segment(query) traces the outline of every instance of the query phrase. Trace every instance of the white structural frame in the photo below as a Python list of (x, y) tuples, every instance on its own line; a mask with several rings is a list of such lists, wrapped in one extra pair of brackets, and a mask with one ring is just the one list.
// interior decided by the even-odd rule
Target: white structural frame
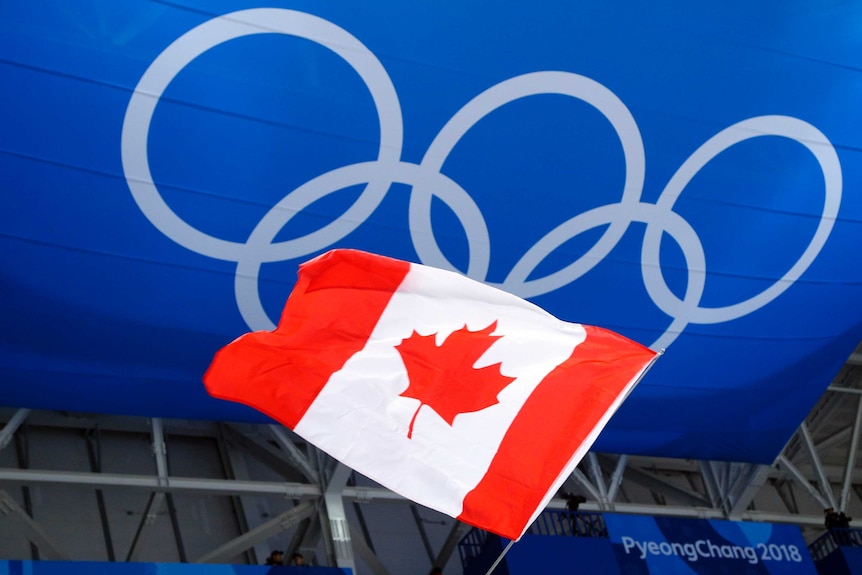
[[(311, 447), (284, 427), (98, 416), (68, 418), (65, 414), (20, 409), (8, 410), (0, 434), (0, 451), (11, 449), (17, 436), (27, 433), (27, 425), (92, 431), (94, 424), (100, 429), (125, 429), (149, 434), (152, 446), (153, 474), (104, 473), (96, 456), (90, 472), (31, 469), (24, 465), (0, 467), (0, 521), (12, 521), (38, 551), (38, 559), (68, 559), (63, 542), (52, 537), (8, 492), (16, 488), (24, 490), (46, 485), (84, 487), (97, 490), (120, 489), (149, 493), (149, 500), (130, 549), (119, 557), (130, 562), (139, 558), (138, 537), (151, 526), (160, 510), (174, 494), (192, 493), (234, 498), (242, 533), (229, 541), (214, 545), (208, 552), (186, 559), (191, 562), (224, 562), (250, 552), (250, 562), (260, 562), (268, 538), (292, 529), (296, 532), (289, 552), (322, 543), (328, 555), (319, 562), (357, 569), (357, 557), (372, 575), (389, 575), (390, 571), (374, 549), (375, 532), (368, 530), (362, 520), (362, 504), (389, 501), (410, 505), (415, 531), (420, 536), (430, 564), (446, 565), (469, 527), (455, 521), (444, 541), (435, 550), (425, 532), (420, 512), (413, 503), (382, 487), (351, 485), (353, 471)], [(823, 531), (822, 508), (833, 507), (841, 510), (862, 509), (862, 482), (857, 468), (859, 440), (862, 429), (862, 368), (853, 356), (837, 380), (832, 384), (772, 465), (735, 462), (680, 460), (589, 452), (563, 488), (587, 495), (581, 510), (797, 524), (810, 540)], [(172, 474), (168, 466), (166, 428), (174, 435), (206, 435), (225, 445), (229, 470), (225, 478), (185, 477)], [(283, 474), (294, 473), (296, 481), (251, 481), (239, 457), (242, 452)], [(274, 496), (296, 503), (267, 521), (256, 520), (248, 508), (253, 498)], [(784, 503), (784, 509), (762, 508), (757, 502), (769, 494)], [(548, 507), (565, 509), (565, 502), (555, 497)], [(345, 509), (354, 504), (357, 521), (351, 522)]]

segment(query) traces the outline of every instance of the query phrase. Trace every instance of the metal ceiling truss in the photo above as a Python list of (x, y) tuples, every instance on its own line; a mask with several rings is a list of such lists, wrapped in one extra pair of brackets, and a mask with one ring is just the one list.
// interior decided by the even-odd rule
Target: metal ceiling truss
[[(10, 488), (28, 489), (38, 485), (64, 485), (95, 488), (98, 496), (105, 489), (145, 490), (151, 493), (133, 541), (125, 554), (116, 553), (107, 524), (104, 498), (98, 498), (109, 556), (131, 561), (137, 559), (141, 534), (156, 522), (162, 508), (175, 493), (197, 493), (232, 497), (241, 535), (197, 557), (185, 558), (181, 538), (177, 542), (182, 558), (195, 562), (225, 562), (245, 555), (247, 562), (259, 563), (267, 549), (262, 543), (275, 535), (296, 527), (288, 552), (317, 548), (318, 541), (325, 544), (328, 564), (355, 568), (354, 552), (375, 575), (390, 575), (377, 555), (359, 503), (403, 499), (383, 487), (353, 485), (353, 471), (301, 441), (281, 426), (150, 420), (147, 428), (133, 419), (19, 410), (7, 410), (0, 434), (0, 449), (8, 448), (17, 439), (18, 467), (0, 467), (0, 520), (14, 522), (38, 550), (36, 558), (65, 559), (62, 542), (54, 541), (29, 512), (7, 493)], [(822, 527), (823, 515), (810, 510), (831, 507), (844, 511), (862, 491), (862, 486), (854, 482), (862, 420), (861, 368), (853, 364), (842, 371), (840, 383), (833, 384), (772, 465), (731, 462), (683, 460), (589, 453), (565, 484), (566, 489), (586, 495), (582, 510), (791, 523), (813, 531)], [(77, 429), (88, 443), (91, 472), (30, 469), (25, 455), (27, 426)], [(104, 473), (101, 464), (100, 433), (109, 429), (148, 431), (153, 449), (153, 475)], [(218, 442), (224, 462), (224, 478), (177, 477), (169, 472), (166, 426), (172, 436), (190, 435), (212, 437)], [(455, 522), (442, 546), (435, 550), (426, 535), (418, 507), (406, 501), (412, 507), (413, 518), (431, 564), (446, 565), (469, 526)], [(275, 495), (293, 502), (289, 509), (264, 522), (248, 508), (261, 509), (266, 497)], [(284, 480), (250, 481), (244, 456), (250, 456)], [(757, 501), (769, 489), (784, 508), (778, 511), (757, 509)], [(354, 504), (355, 524), (349, 522), (344, 503)], [(565, 509), (565, 500), (554, 497), (548, 507)]]
[(0, 490), (0, 512), (5, 520), (14, 521), (19, 529), (32, 543), (38, 547), (42, 558), (52, 560), (68, 560), (69, 558), (60, 550), (60, 546), (49, 537), (38, 523), (34, 521), (26, 511), (4, 490)]

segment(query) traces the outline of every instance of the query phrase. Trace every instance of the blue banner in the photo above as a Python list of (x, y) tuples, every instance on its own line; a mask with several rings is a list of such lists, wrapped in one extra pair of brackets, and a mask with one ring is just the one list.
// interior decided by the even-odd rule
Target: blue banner
[(351, 575), (352, 569), (331, 567), (298, 567), (280, 566), (276, 567), (244, 565), (214, 564), (149, 563), (137, 562), (127, 563), (79, 561), (39, 561), (17, 560), (0, 560), (0, 575)]
[(862, 234), (862, 150), (858, 25), (862, 4), (824, 6), (801, 0), (630, 3), (613, 0), (509, 2), (380, 2), (201, 0), (53, 1), (5, 2), (0, 11), (0, 251), (0, 404), (7, 406), (167, 417), (267, 421), (251, 409), (207, 397), (200, 380), (215, 351), (245, 331), (272, 328), (295, 279), (298, 264), (333, 247), (351, 247), (454, 270), (528, 298), (564, 320), (604, 326), (666, 353), (617, 413), (595, 445), (597, 451), (771, 463), (862, 337), (862, 267), (855, 264)]
[(615, 557), (621, 573), (631, 574), (661, 574), (680, 575), (733, 573), (738, 575), (747, 574), (816, 574), (816, 570), (798, 526), (763, 523), (604, 514)]
[[(619, 571), (613, 548), (606, 539), (571, 537), (538, 536), (526, 535), (518, 541), (506, 555), (502, 565), (506, 568), (506, 573), (499, 573), (495, 570), (493, 575), (530, 575), (539, 574), (546, 575), (572, 573), (583, 573), (609, 575), (626, 572)], [(465, 568), (465, 575), (486, 575), (492, 561), (485, 564), (469, 565)]]

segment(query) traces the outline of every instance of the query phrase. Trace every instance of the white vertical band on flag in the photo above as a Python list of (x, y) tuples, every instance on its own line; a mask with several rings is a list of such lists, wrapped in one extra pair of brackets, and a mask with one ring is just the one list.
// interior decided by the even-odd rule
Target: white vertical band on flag
[[(347, 361), (342, 370), (334, 374), (298, 423), (295, 432), (368, 477), (421, 504), (455, 517), (460, 515), (463, 498), (482, 480), (510, 425), (531, 393), (552, 370), (571, 356), (575, 347), (585, 340), (585, 331), (580, 325), (563, 322), (527, 301), (453, 273), (413, 264), (409, 272), (379, 320), (365, 348)], [(472, 331), (482, 330), (495, 322), (497, 339), (475, 364), (477, 368), (499, 362), (502, 375), (515, 378), (497, 397), (499, 403), (475, 412), (458, 414), (451, 426), (428, 405), (422, 405), (415, 419), (412, 436), (408, 438), (408, 426), (421, 403), (418, 399), (398, 396), (408, 388), (407, 372), (396, 346), (416, 332), (422, 335), (435, 334), (438, 347), (450, 333), (465, 327)]]

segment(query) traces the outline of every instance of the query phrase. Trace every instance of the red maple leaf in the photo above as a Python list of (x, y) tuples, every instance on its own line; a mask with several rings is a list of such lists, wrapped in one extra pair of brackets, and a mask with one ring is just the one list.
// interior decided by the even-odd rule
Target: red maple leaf
[(466, 326), (450, 334), (440, 347), (436, 345), (435, 334), (424, 336), (415, 332), (396, 347), (402, 358), (408, 374), (409, 386), (400, 396), (418, 399), (420, 403), (409, 424), (408, 438), (412, 438), (412, 429), (419, 411), (423, 405), (428, 405), (451, 426), (458, 413), (476, 412), (498, 403), (497, 394), (516, 378), (501, 375), (499, 363), (479, 368), (473, 367), (481, 355), (501, 336), (491, 335), (497, 325), (496, 321), (480, 331), (469, 331)]

